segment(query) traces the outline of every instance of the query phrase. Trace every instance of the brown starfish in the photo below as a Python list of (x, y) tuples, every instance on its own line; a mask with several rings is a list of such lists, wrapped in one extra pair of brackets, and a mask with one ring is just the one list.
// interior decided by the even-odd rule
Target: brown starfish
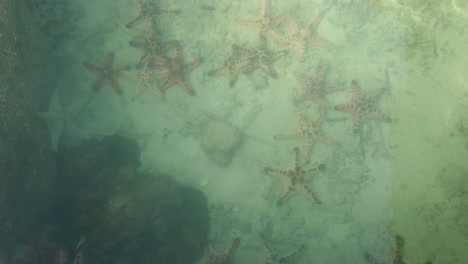
[(236, 22), (242, 25), (250, 26), (255, 28), (259, 31), (260, 35), (267, 35), (271, 37), (276, 41), (281, 41), (283, 38), (282, 34), (279, 32), (278, 27), (280, 24), (286, 20), (290, 13), (295, 11), (300, 7), (297, 4), (292, 6), (285, 11), (280, 14), (281, 15), (273, 16), (271, 13), (271, 4), (269, 0), (261, 0), (261, 8), (260, 17), (257, 19), (235, 19)]
[[(381, 262), (377, 261), (374, 257), (367, 252), (365, 252), (365, 259), (367, 263), (374, 264), (408, 264), (408, 262), (404, 261), (403, 258), (404, 239), (401, 235), (396, 235), (395, 238), (395, 242), (391, 253), (388, 260), (383, 262)], [(433, 262), (427, 261), (422, 264), (430, 264)]]
[(280, 264), (289, 263), (294, 260), (296, 260), (299, 256), (304, 250), (305, 248), (305, 244), (302, 245), (297, 249), (289, 253), (280, 255), (272, 250), (264, 236), (262, 236), (262, 239), (265, 247), (269, 254), (266, 261), (265, 260), (265, 264)]
[(122, 70), (129, 70), (131, 66), (126, 66), (115, 68), (117, 69), (112, 69), (113, 65), (114, 58), (115, 56), (113, 52), (109, 52), (104, 58), (103, 66), (99, 67), (91, 64), (88, 62), (83, 62), (84, 67), (85, 67), (90, 71), (94, 73), (97, 77), (93, 84), (92, 89), (96, 91), (107, 84), (117, 93), (121, 95), (122, 91), (118, 82), (118, 78), (122, 75)]
[(140, 60), (136, 66), (137, 70), (141, 68), (152, 59), (163, 54), (166, 49), (175, 47), (178, 45), (178, 41), (173, 40), (171, 41), (161, 41), (157, 35), (157, 31), (154, 25), (152, 25), (149, 31), (145, 40), (143, 41), (139, 41), (133, 40), (128, 43), (133, 47), (141, 49), (145, 51)]
[(206, 262), (204, 263), (209, 264), (228, 264), (232, 263), (232, 259), (234, 251), (238, 248), (240, 241), (239, 237), (234, 239), (230, 243), (224, 250), (220, 251), (216, 249), (210, 244), (207, 245), (206, 249), (208, 254), (208, 258)]
[(277, 72), (272, 63), (289, 52), (287, 50), (283, 50), (272, 52), (267, 49), (267, 44), (265, 36), (261, 35), (258, 45), (252, 48), (243, 48), (237, 45), (233, 45), (234, 49), (239, 51), (248, 61), (248, 64), (243, 71), (245, 73), (249, 73), (253, 71), (258, 68), (262, 70), (273, 78), (277, 78)]
[(170, 58), (162, 56), (155, 58), (151, 61), (151, 67), (157, 70), (158, 74), (160, 74), (162, 78), (162, 82), (160, 84), (160, 90), (164, 93), (168, 89), (175, 84), (179, 85), (186, 92), (191, 95), (194, 95), (195, 93), (189, 81), (189, 76), (190, 72), (194, 70), (202, 61), (202, 59), (198, 58), (190, 62), (184, 62), (182, 56), (182, 49), (179, 47), (175, 47), (172, 52), (172, 56)]
[(143, 22), (149, 22), (150, 24), (154, 24), (160, 16), (172, 15), (176, 15), (181, 12), (178, 10), (169, 10), (161, 9), (157, 3), (153, 0), (132, 0), (132, 1), (136, 7), (139, 14), (136, 18), (126, 24), (126, 28), (131, 28)]
[(338, 90), (335, 86), (331, 86), (326, 84), (324, 80), (325, 75), (328, 67), (321, 66), (317, 73), (313, 77), (303, 74), (297, 74), (296, 79), (301, 83), (303, 92), (299, 99), (304, 100), (310, 100), (316, 103), (326, 110), (329, 106), (327, 102), (324, 98), (328, 93), (334, 92)]
[(363, 92), (356, 80), (353, 80), (351, 84), (353, 93), (351, 101), (345, 104), (341, 104), (334, 107), (337, 110), (351, 113), (353, 120), (353, 129), (355, 133), (359, 132), (364, 122), (369, 120), (374, 119), (382, 120), (387, 122), (391, 122), (390, 117), (386, 115), (378, 109), (378, 102), (383, 94), (386, 90), (386, 88), (379, 89), (371, 93), (367, 93)]
[(317, 141), (331, 146), (336, 146), (336, 142), (335, 142), (324, 135), (324, 134), (321, 130), (321, 125), (323, 121), (326, 116), (325, 108), (320, 107), (319, 115), (316, 119), (311, 121), (307, 119), (305, 115), (298, 110), (296, 110), (296, 114), (298, 118), (299, 126), (296, 130), (290, 133), (285, 134), (281, 134), (274, 137), (275, 140), (288, 140), (293, 139), (301, 141), (303, 150), (303, 159), (305, 163), (309, 163), (313, 147)]
[(285, 189), (283, 193), (276, 203), (279, 205), (283, 204), (294, 192), (296, 192), (303, 195), (310, 200), (315, 203), (321, 203), (315, 196), (309, 186), (309, 180), (305, 178), (307, 173), (315, 173), (325, 170), (325, 164), (320, 164), (312, 168), (307, 169), (303, 169), (300, 165), (299, 152), (299, 148), (295, 147), (293, 150), (294, 161), (293, 165), (290, 169), (284, 170), (278, 170), (270, 168), (265, 168), (265, 172), (273, 176), (279, 177), (283, 182)]
[(237, 81), (239, 76), (246, 68), (250, 64), (250, 60), (242, 57), (239, 50), (234, 46), (232, 45), (229, 58), (225, 60), (222, 66), (207, 73), (211, 76), (217, 76), (225, 74), (229, 75), (229, 87), (233, 87)]
[(319, 26), (323, 18), (324, 14), (322, 11), (315, 20), (304, 26), (293, 18), (289, 16), (287, 19), (287, 24), (290, 29), (293, 33), (288, 36), (281, 38), (279, 42), (283, 44), (288, 44), (292, 45), (296, 52), (297, 57), (299, 61), (303, 61), (308, 47), (314, 47), (323, 48), (328, 46), (327, 42), (320, 39), (316, 36), (318, 26)]

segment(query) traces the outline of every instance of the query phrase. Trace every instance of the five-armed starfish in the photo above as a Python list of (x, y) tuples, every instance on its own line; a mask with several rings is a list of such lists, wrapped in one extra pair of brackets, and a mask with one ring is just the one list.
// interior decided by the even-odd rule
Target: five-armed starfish
[(159, 16), (170, 15), (176, 15), (181, 12), (178, 10), (169, 10), (161, 9), (157, 3), (153, 0), (132, 0), (132, 1), (136, 7), (139, 14), (136, 18), (126, 24), (126, 28), (131, 28), (143, 22), (148, 22), (153, 25), (157, 20)]
[(184, 62), (182, 56), (182, 49), (179, 47), (175, 47), (172, 52), (172, 56), (169, 58), (160, 56), (153, 59), (151, 63), (151, 67), (157, 70), (158, 74), (162, 77), (160, 85), (160, 89), (163, 93), (172, 86), (176, 84), (180, 86), (186, 92), (191, 95), (194, 95), (195, 93), (189, 81), (189, 74), (201, 63), (202, 59), (198, 57), (196, 60), (189, 62)]
[(296, 52), (297, 57), (299, 61), (303, 61), (308, 47), (312, 47), (323, 48), (328, 46), (328, 43), (320, 39), (316, 35), (317, 30), (323, 18), (323, 12), (321, 12), (315, 20), (311, 22), (307, 25), (303, 27), (292, 17), (287, 17), (287, 24), (290, 29), (293, 33), (285, 37), (281, 38), (279, 42), (283, 44), (288, 44), (292, 45)]
[[(367, 252), (365, 254), (365, 260), (370, 264), (408, 264), (408, 262), (404, 261), (403, 258), (404, 238), (401, 235), (396, 235), (395, 238), (395, 243), (393, 247), (392, 251), (387, 261), (381, 262), (377, 261), (374, 257)], [(427, 261), (422, 264), (430, 264), (433, 262)]]
[(240, 52), (237, 48), (237, 46), (232, 46), (231, 49), (229, 58), (225, 60), (224, 64), (220, 67), (210, 71), (207, 73), (211, 76), (217, 76), (225, 74), (229, 75), (229, 87), (233, 87), (237, 81), (239, 76), (246, 68), (249, 65), (250, 61), (242, 56)]
[(268, 255), (266, 262), (265, 260), (265, 264), (282, 264), (289, 263), (292, 261), (296, 260), (303, 251), (305, 248), (305, 244), (302, 245), (297, 249), (289, 253), (280, 255), (276, 253), (272, 250), (264, 236), (262, 236), (262, 239), (264, 243), (264, 246), (268, 252), (269, 256)]
[(278, 30), (278, 26), (288, 18), (290, 14), (298, 9), (300, 5), (294, 5), (279, 15), (275, 16), (272, 16), (271, 11), (271, 5), (269, 0), (261, 0), (261, 13), (259, 18), (254, 20), (248, 19), (236, 19), (235, 21), (242, 25), (251, 26), (255, 28), (259, 31), (260, 35), (267, 35), (271, 37), (276, 41), (280, 42), (283, 40), (283, 36), (281, 34)]
[(378, 102), (382, 95), (386, 90), (385, 88), (380, 89), (375, 91), (371, 93), (367, 93), (363, 92), (356, 80), (353, 80), (351, 84), (353, 93), (351, 101), (349, 103), (337, 105), (335, 108), (337, 110), (351, 113), (353, 120), (353, 129), (355, 133), (359, 132), (364, 122), (373, 119), (384, 120), (382, 121), (390, 122), (391, 121), (390, 117), (386, 115), (378, 109)]
[(267, 44), (265, 36), (261, 35), (258, 45), (252, 48), (243, 48), (237, 45), (233, 45), (233, 48), (241, 53), (248, 61), (248, 63), (243, 71), (245, 73), (249, 73), (258, 68), (262, 70), (273, 78), (277, 78), (277, 73), (272, 63), (289, 52), (287, 50), (283, 50), (272, 52), (267, 49)]
[(284, 185), (285, 189), (283, 193), (277, 202), (278, 206), (282, 204), (295, 192), (303, 195), (313, 202), (316, 203), (321, 203), (315, 196), (309, 186), (309, 180), (305, 178), (307, 173), (314, 173), (312, 174), (322, 171), (326, 168), (325, 164), (320, 164), (312, 168), (307, 169), (303, 169), (300, 165), (299, 153), (299, 149), (297, 147), (293, 149), (294, 162), (293, 165), (290, 169), (284, 170), (280, 170), (269, 168), (265, 168), (265, 172), (273, 176), (276, 176), (280, 178)]
[(146, 64), (152, 59), (163, 54), (167, 49), (176, 47), (178, 45), (178, 41), (173, 40), (171, 41), (161, 41), (157, 35), (157, 31), (152, 24), (145, 40), (143, 41), (139, 41), (133, 40), (128, 43), (133, 47), (141, 49), (145, 51), (140, 60), (135, 67), (138, 69), (142, 68)]
[(316, 103), (323, 108), (326, 109), (329, 107), (327, 101), (323, 98), (329, 93), (334, 92), (338, 90), (335, 86), (331, 86), (326, 84), (324, 80), (326, 72), (328, 67), (321, 66), (317, 73), (313, 77), (303, 74), (297, 74), (296, 79), (301, 83), (302, 87), (302, 93), (300, 97), (301, 100), (310, 100)]
[(290, 133), (285, 134), (281, 134), (274, 137), (275, 140), (288, 140), (293, 139), (301, 141), (301, 143), (303, 150), (303, 160), (306, 164), (310, 162), (310, 156), (312, 152), (313, 147), (317, 141), (331, 146), (335, 146), (336, 144), (334, 141), (325, 136), (321, 130), (321, 125), (326, 115), (325, 108), (321, 107), (320, 108), (319, 116), (316, 119), (311, 121), (306, 118), (298, 109), (296, 112), (298, 117), (299, 127), (294, 131)]
[(238, 248), (240, 241), (239, 237), (234, 239), (230, 243), (224, 250), (220, 251), (216, 249), (210, 244), (207, 245), (206, 249), (208, 254), (208, 258), (206, 262), (204, 263), (209, 264), (229, 264), (232, 262), (232, 258), (234, 251)]
[(94, 73), (97, 77), (92, 86), (92, 89), (96, 91), (107, 84), (117, 93), (121, 95), (122, 91), (118, 82), (118, 78), (122, 75), (122, 71), (130, 69), (130, 66), (126, 66), (115, 68), (117, 69), (112, 69), (113, 65), (114, 57), (114, 53), (110, 51), (104, 58), (103, 66), (99, 67), (91, 64), (88, 62), (83, 62), (84, 67), (85, 67), (90, 71)]

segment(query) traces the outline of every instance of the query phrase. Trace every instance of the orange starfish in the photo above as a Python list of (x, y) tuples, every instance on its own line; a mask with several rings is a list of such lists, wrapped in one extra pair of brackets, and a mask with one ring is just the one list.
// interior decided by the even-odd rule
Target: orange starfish
[(268, 252), (269, 256), (268, 255), (266, 262), (265, 260), (265, 264), (278, 264), (289, 263), (294, 260), (296, 260), (299, 256), (304, 250), (305, 248), (305, 244), (302, 245), (297, 249), (289, 253), (280, 255), (274, 252), (269, 245), (264, 236), (262, 236), (262, 239), (264, 243), (264, 246)]
[(258, 45), (252, 48), (243, 48), (237, 45), (233, 45), (233, 48), (238, 51), (245, 56), (248, 61), (247, 65), (243, 71), (245, 73), (249, 73), (253, 71), (258, 68), (262, 70), (273, 78), (277, 78), (277, 72), (272, 63), (289, 52), (287, 50), (283, 50), (272, 52), (267, 49), (267, 44), (265, 36), (260, 36), (260, 39)]
[(290, 13), (296, 11), (299, 7), (299, 5), (294, 5), (281, 14), (276, 16), (272, 16), (271, 11), (271, 4), (269, 0), (261, 0), (261, 7), (260, 18), (252, 20), (250, 19), (236, 19), (235, 21), (242, 25), (250, 26), (255, 28), (259, 31), (260, 35), (267, 35), (271, 37), (277, 41), (282, 41), (283, 37), (277, 28), (280, 24), (286, 20)]
[(322, 66), (317, 73), (313, 77), (302, 74), (297, 74), (296, 79), (301, 83), (303, 92), (299, 99), (306, 100), (310, 100), (316, 103), (323, 108), (326, 109), (328, 108), (328, 104), (324, 98), (328, 93), (334, 92), (338, 90), (335, 86), (325, 85), (324, 78), (328, 67), (324, 67)]
[(186, 92), (191, 95), (194, 95), (195, 93), (189, 81), (189, 75), (202, 61), (201, 57), (195, 60), (190, 62), (184, 62), (182, 58), (182, 49), (179, 47), (175, 47), (172, 52), (172, 56), (170, 58), (161, 56), (153, 59), (150, 66), (158, 71), (162, 78), (162, 82), (160, 84), (160, 90), (164, 93), (168, 89), (175, 84), (179, 85)]
[(161, 9), (157, 3), (153, 0), (132, 0), (138, 11), (139, 15), (134, 19), (126, 24), (126, 28), (131, 28), (143, 22), (148, 22), (153, 25), (157, 20), (159, 16), (170, 15), (176, 15), (181, 12), (178, 10), (169, 10)]
[(287, 17), (287, 24), (290, 29), (293, 33), (288, 36), (281, 38), (279, 42), (283, 44), (288, 44), (292, 45), (296, 52), (297, 57), (299, 61), (303, 61), (308, 47), (314, 47), (323, 48), (328, 46), (327, 42), (320, 39), (316, 36), (317, 30), (323, 18), (323, 12), (321, 12), (315, 20), (304, 26), (303, 26), (292, 17)]
[(139, 41), (133, 40), (128, 43), (133, 47), (141, 49), (145, 51), (140, 60), (135, 67), (138, 69), (142, 68), (146, 63), (148, 63), (151, 59), (161, 55), (166, 49), (175, 47), (178, 45), (178, 41), (172, 40), (174, 41), (161, 41), (157, 35), (157, 31), (153, 25), (148, 33), (146, 39), (143, 41)]
[(382, 120), (387, 122), (391, 122), (390, 117), (385, 114), (378, 109), (378, 102), (383, 94), (386, 90), (386, 88), (379, 89), (371, 93), (364, 93), (356, 80), (353, 80), (351, 84), (353, 93), (351, 101), (349, 103), (337, 105), (335, 108), (337, 110), (351, 113), (353, 120), (353, 129), (355, 133), (359, 132), (364, 122), (373, 119)]
[[(388, 260), (384, 262), (380, 262), (378, 261), (371, 255), (367, 252), (365, 254), (365, 259), (367, 263), (374, 264), (406, 264), (409, 262), (404, 261), (403, 258), (404, 238), (401, 235), (396, 235), (395, 238), (395, 242)], [(430, 264), (433, 262), (427, 261), (423, 263), (426, 264)]]
[(298, 117), (299, 127), (294, 131), (290, 133), (285, 134), (281, 134), (274, 137), (275, 140), (288, 140), (293, 139), (301, 141), (303, 150), (303, 159), (305, 163), (309, 163), (313, 147), (317, 141), (331, 146), (335, 146), (336, 144), (334, 141), (325, 136), (321, 130), (321, 125), (326, 115), (325, 108), (321, 107), (320, 110), (319, 115), (316, 119), (311, 121), (306, 118), (298, 109), (296, 112)]
[(265, 168), (265, 172), (273, 176), (279, 177), (283, 182), (285, 189), (283, 193), (277, 202), (278, 206), (282, 204), (295, 192), (303, 195), (310, 200), (315, 203), (321, 203), (315, 196), (309, 186), (309, 180), (305, 178), (307, 173), (315, 173), (325, 170), (325, 164), (320, 164), (312, 168), (307, 169), (303, 169), (300, 165), (299, 153), (299, 149), (297, 147), (293, 149), (294, 162), (293, 165), (290, 169), (284, 170), (278, 170), (269, 168)]
[(229, 87), (233, 87), (237, 81), (239, 76), (246, 68), (251, 61), (247, 59), (242, 57), (241, 56), (240, 52), (234, 44), (231, 48), (230, 57), (224, 61), (224, 65), (207, 73), (211, 76), (217, 76), (225, 74), (229, 75)]
[(113, 65), (114, 58), (115, 56), (113, 52), (109, 52), (104, 58), (103, 66), (99, 67), (91, 64), (88, 62), (83, 62), (84, 67), (85, 67), (90, 71), (94, 73), (97, 77), (93, 84), (92, 89), (96, 91), (107, 84), (117, 93), (121, 95), (122, 91), (118, 82), (118, 78), (122, 75), (122, 71), (130, 69), (130, 66), (126, 66), (115, 68), (117, 69), (112, 69)]
[(208, 254), (208, 258), (206, 262), (204, 263), (209, 264), (228, 264), (232, 263), (232, 259), (234, 251), (238, 248), (240, 241), (239, 237), (234, 239), (230, 243), (224, 250), (220, 251), (216, 249), (210, 244), (207, 245), (206, 249)]

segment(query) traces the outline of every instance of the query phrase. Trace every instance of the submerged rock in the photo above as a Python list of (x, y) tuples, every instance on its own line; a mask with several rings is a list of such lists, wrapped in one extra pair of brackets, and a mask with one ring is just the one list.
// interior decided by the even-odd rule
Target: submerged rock
[(70, 248), (82, 236), (86, 237), (84, 254), (84, 258), (93, 261), (90, 263), (151, 263), (172, 264), (193, 263), (200, 259), (203, 254), (209, 229), (209, 221), (206, 197), (198, 190), (178, 184), (169, 174), (150, 174), (137, 171), (140, 154), (136, 143), (129, 139), (118, 136), (111, 136), (100, 141), (90, 140), (80, 145), (64, 147), (60, 153), (60, 171), (63, 178), (60, 187), (64, 192), (57, 207), (58, 215), (62, 216), (66, 237), (62, 238)]
[(204, 151), (209, 159), (221, 166), (226, 166), (230, 164), (233, 155), (236, 149), (240, 146), (241, 142), (241, 134), (239, 130), (235, 127), (225, 122), (221, 121), (211, 121), (206, 127), (203, 133), (201, 141), (201, 146)]

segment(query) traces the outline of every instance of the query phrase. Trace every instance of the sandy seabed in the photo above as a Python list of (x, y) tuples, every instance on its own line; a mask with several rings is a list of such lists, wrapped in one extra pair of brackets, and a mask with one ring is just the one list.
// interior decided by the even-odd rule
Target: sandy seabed
[[(278, 253), (286, 253), (305, 243), (308, 247), (295, 263), (363, 263), (365, 251), (383, 262), (388, 256), (396, 233), (406, 238), (405, 258), (417, 264), (430, 259), (434, 263), (468, 263), (466, 248), (468, 244), (468, 169), (467, 140), (468, 115), (467, 56), (468, 33), (460, 29), (468, 25), (468, 6), (461, 6), (455, 1), (444, 1), (454, 16), (446, 27), (427, 21), (419, 12), (400, 11), (419, 16), (419, 27), (431, 32), (430, 42), (419, 41), (419, 37), (398, 12), (379, 9), (374, 1), (298, 1), (301, 7), (296, 16), (305, 22), (314, 18), (319, 11), (326, 10), (317, 35), (331, 44), (326, 48), (310, 48), (303, 63), (298, 62), (292, 49), (268, 40), (270, 50), (290, 49), (290, 53), (274, 63), (279, 77), (273, 80), (260, 70), (241, 76), (234, 87), (229, 87), (227, 76), (210, 77), (207, 73), (221, 65), (228, 56), (230, 45), (254, 46), (258, 38), (256, 30), (234, 23), (237, 18), (256, 19), (260, 13), (260, 1), (162, 1), (162, 8), (182, 10), (180, 15), (161, 18), (159, 26), (165, 40), (176, 39), (180, 41), (185, 62), (201, 57), (204, 62), (190, 74), (190, 80), (196, 92), (196, 96), (188, 96), (178, 85), (169, 89), (162, 100), (147, 92), (133, 103), (130, 99), (136, 91), (137, 82), (129, 78), (118, 79), (125, 94), (119, 96), (106, 86), (95, 94), (77, 122), (83, 134), (95, 137), (118, 133), (135, 138), (139, 142), (142, 153), (142, 170), (168, 172), (180, 182), (200, 189), (208, 196), (212, 221), (211, 239), (221, 248), (235, 237), (240, 237), (241, 243), (235, 254), (234, 263), (262, 263), (267, 255), (259, 235), (265, 233)], [(285, 169), (292, 163), (292, 149), (301, 144), (293, 140), (281, 141), (273, 140), (274, 136), (292, 131), (298, 126), (293, 104), (302, 88), (294, 76), (298, 71), (314, 76), (319, 65), (328, 64), (327, 82), (341, 88), (326, 98), (332, 106), (348, 101), (351, 97), (350, 80), (358, 80), (363, 90), (370, 91), (383, 87), (387, 70), (391, 89), (381, 99), (379, 108), (393, 118), (391, 123), (372, 121), (366, 122), (360, 134), (353, 134), (351, 115), (330, 109), (322, 129), (326, 135), (338, 143), (335, 147), (317, 143), (312, 152), (311, 165), (325, 163), (326, 171), (310, 177), (311, 187), (322, 203), (314, 204), (300, 195), (293, 196), (282, 206), (275, 205), (283, 190), (280, 180), (263, 172), (265, 167)], [(83, 1), (75, 1), (85, 12), (76, 37), (59, 50), (58, 55), (71, 63), (70, 71), (64, 73), (59, 92), (65, 105), (90, 96), (93, 77), (80, 63), (87, 60), (99, 66), (104, 55), (110, 51), (116, 52), (115, 65), (135, 65), (143, 52), (128, 45), (129, 40), (144, 38), (148, 28), (146, 23), (127, 30), (124, 25), (138, 14), (130, 0)], [(207, 157), (201, 146), (203, 130), (212, 119), (222, 120), (238, 128), (243, 139), (228, 166), (219, 166)], [(272, 1), (273, 15), (288, 7), (289, 1)], [(314, 108), (312, 103), (305, 106), (307, 111)], [(74, 137), (65, 133), (63, 137)]]

